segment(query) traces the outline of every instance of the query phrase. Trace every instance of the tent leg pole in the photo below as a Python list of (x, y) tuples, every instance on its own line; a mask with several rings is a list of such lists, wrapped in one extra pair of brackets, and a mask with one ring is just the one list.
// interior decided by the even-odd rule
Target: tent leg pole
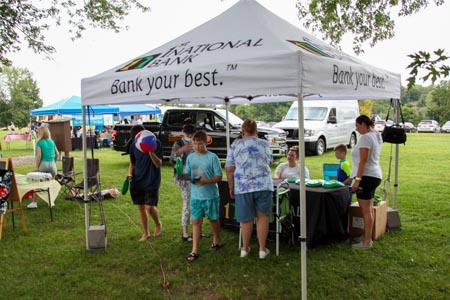
[(300, 172), (299, 176), (300, 180), (300, 189), (299, 193), (300, 213), (301, 214), (300, 221), (300, 230), (301, 252), (301, 286), (302, 300), (307, 300), (307, 256), (306, 258), (307, 247), (306, 240), (307, 242), (306, 219), (306, 201), (305, 178), (305, 158), (304, 125), (303, 96), (300, 93), (297, 98), (298, 104), (298, 112), (299, 132), (298, 136), (299, 140), (299, 152)]
[(88, 195), (88, 176), (87, 169), (88, 171), (87, 162), (87, 154), (86, 150), (87, 146), (86, 132), (86, 106), (82, 105), (82, 138), (83, 160), (83, 183), (84, 187), (83, 196), (84, 201), (85, 219), (86, 241), (86, 249), (89, 250), (88, 236), (89, 224), (89, 212), (87, 203)]
[[(397, 143), (395, 146), (395, 157), (394, 178), (394, 190), (393, 203), (392, 208), (395, 209), (397, 208), (397, 199), (398, 179), (398, 175), (399, 155), (399, 146)], [(400, 111), (400, 99), (395, 99), (394, 112), (395, 110), (396, 123), (399, 123), (400, 119), (399, 113)]]

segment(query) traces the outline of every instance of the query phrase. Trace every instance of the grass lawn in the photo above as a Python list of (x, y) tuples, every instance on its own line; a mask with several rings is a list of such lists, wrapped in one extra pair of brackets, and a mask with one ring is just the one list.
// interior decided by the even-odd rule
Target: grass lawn
[[(246, 259), (240, 259), (238, 249), (238, 232), (222, 229), (222, 239), (227, 245), (215, 254), (207, 251), (211, 239), (201, 239), (199, 260), (193, 263), (186, 262), (185, 257), (190, 251), (191, 244), (181, 241), (181, 194), (172, 181), (173, 169), (165, 161), (162, 172), (163, 176), (159, 209), (164, 227), (162, 236), (142, 243), (137, 241), (141, 235), (137, 210), (132, 204), (129, 194), (104, 202), (108, 234), (107, 252), (96, 253), (86, 251), (84, 217), (84, 205), (66, 200), (61, 193), (54, 209), (54, 222), (50, 222), (49, 210), (41, 200), (38, 209), (25, 211), (29, 234), (25, 237), (21, 230), (19, 218), (16, 213), (16, 228), (12, 229), (11, 214), (7, 215), (8, 225), (4, 230), (0, 246), (1, 272), (3, 283), (0, 293), (0, 299), (129, 299), (301, 299), (300, 248), (282, 243), (279, 257), (274, 256), (275, 242), (267, 243), (273, 254), (260, 261), (255, 250)], [(448, 171), (450, 163), (450, 134), (409, 134), (407, 144), (400, 147), (398, 201), (402, 230), (385, 234), (369, 251), (354, 250), (344, 243), (318, 247), (309, 251), (307, 264), (308, 299), (448, 299), (450, 292), (449, 272), (450, 268), (450, 217)], [(95, 156), (100, 158), (102, 189), (116, 187), (120, 190), (121, 183), (127, 173), (128, 157), (108, 149), (95, 150)], [(336, 163), (333, 152), (329, 151), (323, 156), (305, 158), (312, 178), (322, 178), (322, 163)], [(6, 150), (2, 131), (0, 137), (4, 157), (33, 156), (33, 149), (26, 149), (23, 141), (11, 142), (11, 150)], [(384, 144), (382, 156), (383, 175), (387, 177), (392, 145)], [(25, 174), (33, 170), (33, 165), (15, 166), (15, 172)], [(98, 208), (92, 207), (92, 224), (99, 224)], [(162, 286), (165, 277), (171, 284), (167, 291)], [(76, 159), (76, 170), (81, 171), (81, 160)], [(203, 231), (210, 233), (209, 223), (205, 222)], [(257, 249), (256, 238), (252, 238), (251, 248)], [(75, 151), (71, 155), (81, 158), (81, 151)], [(393, 192), (393, 166), (392, 162), (391, 187)]]

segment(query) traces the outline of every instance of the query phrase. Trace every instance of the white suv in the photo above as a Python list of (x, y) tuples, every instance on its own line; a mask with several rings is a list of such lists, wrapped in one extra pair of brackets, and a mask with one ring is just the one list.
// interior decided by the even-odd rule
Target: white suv
[(440, 126), (438, 122), (434, 120), (423, 120), (418, 124), (417, 129), (417, 131), (420, 132), (440, 132)]

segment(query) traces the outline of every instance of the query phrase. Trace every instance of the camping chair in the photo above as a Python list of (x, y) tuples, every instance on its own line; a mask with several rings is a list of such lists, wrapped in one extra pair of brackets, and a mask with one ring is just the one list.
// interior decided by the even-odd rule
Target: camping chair
[(55, 181), (56, 179), (60, 185), (64, 187), (64, 191), (63, 192), (69, 195), (69, 194), (72, 189), (74, 184), (75, 184), (76, 180), (75, 176), (77, 175), (74, 170), (74, 157), (66, 156), (65, 155), (62, 159), (62, 172), (57, 174), (55, 177)]
[(291, 228), (283, 228), (282, 223), (286, 218), (291, 219), (286, 215), (290, 214), (291, 210), (290, 211), (289, 196), (290, 188), (288, 182), (285, 180), (280, 182), (277, 186), (275, 193), (276, 193), (276, 216), (275, 214), (276, 222), (276, 256), (279, 256), (279, 242), (280, 236), (283, 232), (283, 230), (289, 232), (293, 239), (293, 233), (292, 226), (288, 226)]
[[(99, 193), (101, 194), (100, 184), (99, 171), (99, 159), (87, 159), (87, 186), (89, 195), (93, 195)], [(69, 195), (66, 199), (84, 201), (83, 193), (84, 187), (84, 179), (77, 184), (75, 184), (70, 187), (70, 191)]]
[(323, 176), (324, 180), (337, 180), (337, 173), (339, 166), (338, 164), (323, 164)]

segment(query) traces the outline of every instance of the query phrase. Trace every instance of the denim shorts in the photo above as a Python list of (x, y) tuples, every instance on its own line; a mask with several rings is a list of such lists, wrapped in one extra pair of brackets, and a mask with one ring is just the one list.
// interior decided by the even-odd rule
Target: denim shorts
[(256, 217), (256, 210), (263, 214), (268, 215), (271, 213), (273, 204), (273, 192), (268, 190), (266, 191), (258, 191), (235, 195), (237, 222), (246, 222), (252, 220)]
[(191, 220), (196, 220), (204, 218), (206, 215), (210, 220), (214, 221), (219, 219), (219, 215), (220, 197), (217, 197), (213, 199), (202, 200), (191, 198), (190, 203)]

